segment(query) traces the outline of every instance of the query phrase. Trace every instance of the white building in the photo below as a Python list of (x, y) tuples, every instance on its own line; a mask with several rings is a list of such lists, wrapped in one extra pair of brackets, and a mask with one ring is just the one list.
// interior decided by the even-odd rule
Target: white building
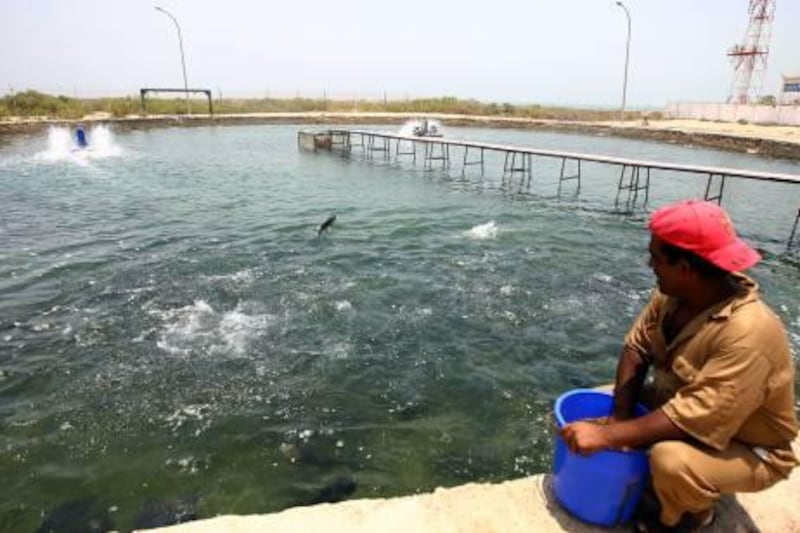
[(781, 92), (778, 101), (778, 105), (800, 105), (800, 75), (783, 75), (782, 77)]

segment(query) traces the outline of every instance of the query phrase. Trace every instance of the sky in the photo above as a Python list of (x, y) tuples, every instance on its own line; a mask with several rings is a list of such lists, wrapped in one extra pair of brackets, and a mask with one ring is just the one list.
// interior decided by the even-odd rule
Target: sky
[[(177, 29), (168, 16), (154, 9), (157, 4), (174, 15), (181, 27), (189, 87), (212, 89), (215, 97), (284, 97), (397, 99), (448, 96), (500, 102), (597, 107), (618, 107), (622, 96), (627, 26), (624, 11), (611, 0), (405, 0), (398, 2), (375, 0), (0, 0), (0, 94), (29, 89), (80, 97), (137, 95), (140, 87), (183, 87), (183, 79)], [(624, 0), (632, 16), (627, 102), (630, 107), (657, 108), (671, 101), (726, 101), (734, 73), (725, 50), (745, 38), (749, 0)], [(781, 73), (800, 73), (800, 0), (777, 0), (768, 67), (762, 94), (778, 93)]]

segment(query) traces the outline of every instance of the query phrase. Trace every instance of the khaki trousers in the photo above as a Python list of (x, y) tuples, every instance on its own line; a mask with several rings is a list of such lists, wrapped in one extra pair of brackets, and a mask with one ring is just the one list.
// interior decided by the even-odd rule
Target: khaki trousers
[(698, 513), (710, 510), (721, 495), (739, 492), (756, 492), (771, 486), (782, 478), (775, 473), (748, 447), (733, 440), (725, 450), (719, 451), (681, 441), (663, 441), (652, 445), (649, 454), (653, 487), (661, 504), (660, 520), (664, 525), (673, 526), (679, 522), (684, 512)]

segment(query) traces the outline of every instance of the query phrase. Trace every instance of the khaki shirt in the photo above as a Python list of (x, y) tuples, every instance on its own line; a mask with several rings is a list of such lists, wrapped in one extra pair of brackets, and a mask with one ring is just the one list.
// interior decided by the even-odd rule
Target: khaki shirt
[(655, 403), (674, 424), (690, 435), (711, 448), (723, 450), (732, 438), (751, 447), (785, 476), (797, 462), (791, 451), (791, 442), (799, 431), (795, 410), (794, 369), (786, 332), (779, 318), (759, 299), (757, 283), (740, 273), (733, 276), (741, 289), (736, 295), (702, 312), (679, 331), (670, 344), (666, 344), (663, 332), (663, 322), (677, 307), (677, 300), (656, 290), (625, 338), (626, 345), (636, 351), (644, 361), (652, 365)]

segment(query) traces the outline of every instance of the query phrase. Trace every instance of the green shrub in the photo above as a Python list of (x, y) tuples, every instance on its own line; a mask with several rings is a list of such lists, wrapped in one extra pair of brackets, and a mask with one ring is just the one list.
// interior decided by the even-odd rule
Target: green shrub
[[(252, 99), (228, 99), (214, 102), (214, 112), (227, 114), (270, 112), (274, 113), (297, 112), (350, 112), (356, 109), (363, 112), (427, 113), (519, 117), (534, 119), (577, 120), (616, 120), (619, 113), (615, 110), (591, 110), (560, 107), (545, 107), (535, 104), (520, 104), (484, 102), (473, 99), (460, 99), (453, 96), (395, 100), (339, 100), (304, 98), (299, 97), (283, 99), (270, 98)], [(89, 113), (106, 112), (118, 117), (141, 112), (139, 95), (114, 98), (78, 99), (62, 96), (53, 96), (29, 90), (0, 98), (0, 116), (47, 116), (53, 118), (79, 118)], [(187, 114), (186, 100), (181, 96), (162, 98), (155, 94), (146, 99), (146, 113), (151, 114), (178, 115)], [(191, 105), (193, 113), (207, 113), (207, 99), (192, 97)], [(639, 118), (639, 111), (633, 111), (625, 115), (631, 118)], [(660, 118), (660, 113), (651, 113), (650, 118)]]
[(770, 106), (775, 107), (777, 104), (777, 100), (775, 96), (773, 95), (763, 95), (765, 96), (761, 96), (758, 100), (758, 104), (761, 105)]
[(127, 115), (136, 114), (140, 111), (140, 105), (136, 98), (127, 97), (122, 99), (115, 99), (110, 102), (109, 107), (109, 112), (116, 117), (123, 117)]

